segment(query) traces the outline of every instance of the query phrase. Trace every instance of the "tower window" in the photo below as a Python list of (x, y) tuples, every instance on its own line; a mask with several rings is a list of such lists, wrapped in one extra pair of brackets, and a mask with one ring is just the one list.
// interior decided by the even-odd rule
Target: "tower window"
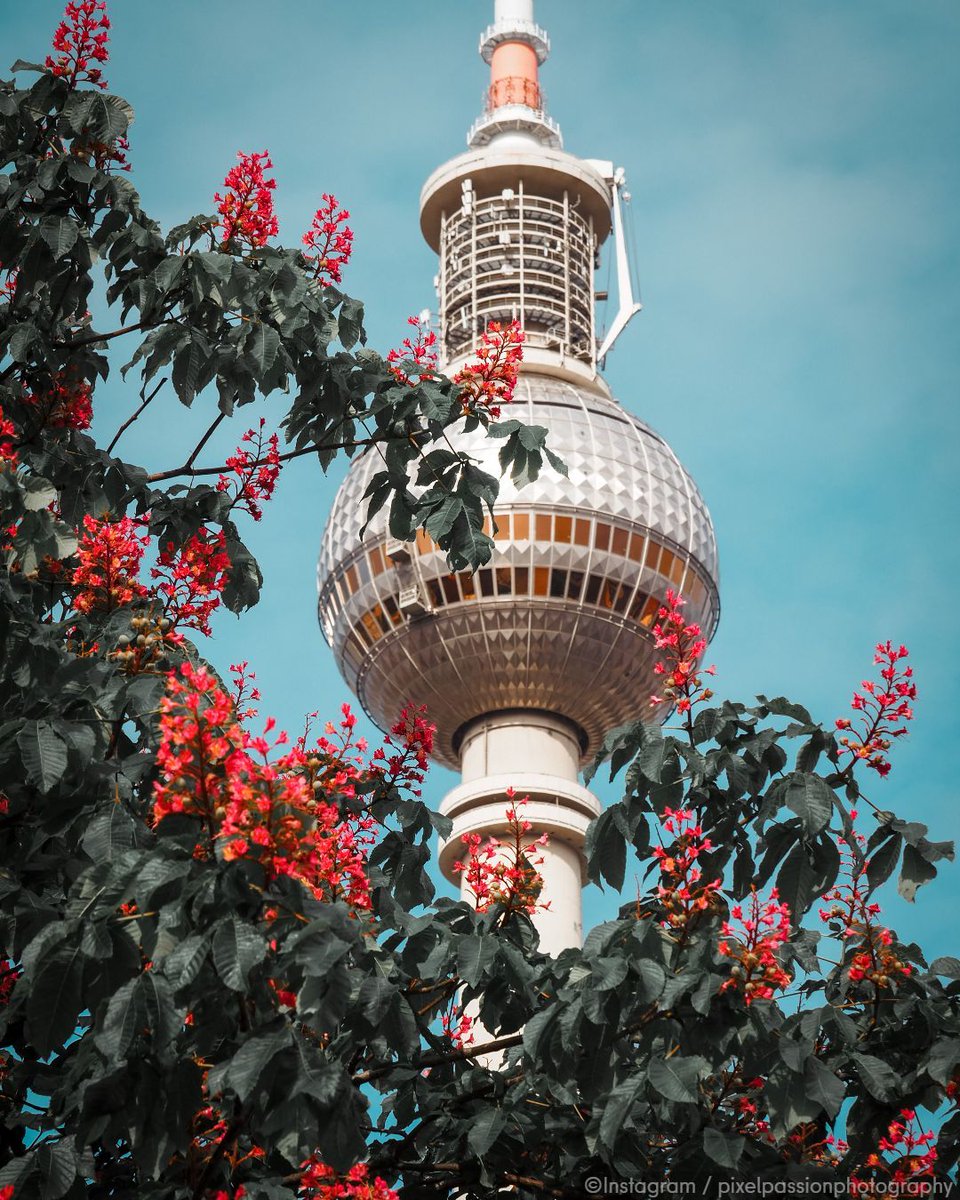
[(648, 627), (652, 625), (657, 612), (660, 606), (659, 602), (656, 597), (652, 596), (647, 601), (641, 619), (641, 623)]

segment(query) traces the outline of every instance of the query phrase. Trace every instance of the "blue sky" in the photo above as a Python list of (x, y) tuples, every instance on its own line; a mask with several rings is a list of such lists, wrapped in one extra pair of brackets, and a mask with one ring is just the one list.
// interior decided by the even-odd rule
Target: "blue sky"
[[(697, 480), (713, 514), (720, 548), (723, 619), (709, 655), (718, 667), (718, 692), (737, 699), (786, 693), (827, 721), (845, 711), (852, 690), (871, 669), (873, 643), (887, 636), (910, 646), (920, 692), (911, 736), (894, 747), (892, 776), (868, 782), (870, 798), (948, 838), (960, 834), (955, 776), (958, 626), (953, 607), (958, 581), (956, 455), (960, 446), (960, 218), (959, 7), (950, 0), (800, 0), (788, 5), (761, 0), (601, 0), (540, 0), (537, 13), (555, 47), (541, 79), (571, 153), (614, 160), (628, 172), (645, 310), (611, 353), (607, 378), (621, 401), (664, 433)], [(165, 225), (207, 211), (237, 150), (271, 150), (282, 239), (294, 245), (326, 190), (350, 207), (357, 246), (344, 286), (367, 302), (370, 343), (384, 352), (403, 337), (405, 316), (433, 304), (434, 259), (418, 232), (418, 189), (435, 165), (461, 151), (487, 79), (475, 45), (493, 10), (488, 0), (364, 0), (351, 6), (320, 1), (168, 0), (164, 6), (112, 0), (111, 88), (133, 102), (132, 163), (146, 209)], [(267, 576), (262, 604), (240, 623), (224, 615), (205, 649), (218, 667), (250, 657), (264, 693), (262, 710), (294, 730), (309, 709), (333, 714), (348, 695), (315, 622), (315, 556), (342, 464), (326, 479), (304, 460), (289, 465), (261, 525), (245, 530)], [(891, 923), (935, 953), (958, 952), (953, 913), (960, 902), (960, 870), (947, 867), (913, 907), (888, 897)], [(190, 436), (206, 427), (212, 404), (187, 413), (172, 397), (157, 419), (125, 435), (122, 453), (157, 470), (176, 465)], [(59, 0), (0, 6), (0, 37), (6, 59), (43, 57), (61, 11)], [(117, 376), (98, 391), (96, 431), (107, 439), (136, 401)], [(592, 891), (587, 902), (588, 923), (613, 915), (617, 901)], [(436, 804), (455, 777), (437, 768), (426, 796)], [(220, 443), (229, 451), (258, 410)], [(279, 397), (261, 408), (269, 423), (281, 414)]]

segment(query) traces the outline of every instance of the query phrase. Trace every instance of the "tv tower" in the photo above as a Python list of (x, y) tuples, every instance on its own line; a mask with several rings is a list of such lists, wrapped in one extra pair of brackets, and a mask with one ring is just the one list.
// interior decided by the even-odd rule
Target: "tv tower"
[[(518, 320), (524, 332), (524, 362), (509, 415), (549, 428), (548, 445), (567, 463), (569, 479), (547, 470), (522, 489), (503, 479), (497, 503), (493, 560), (474, 574), (448, 572), (445, 557), (421, 531), (413, 543), (391, 539), (383, 509), (360, 536), (366, 513), (365, 490), (381, 461), (370, 452), (356, 458), (336, 498), (323, 537), (318, 569), (320, 624), (345, 679), (375, 723), (388, 728), (410, 697), (425, 704), (438, 727), (434, 757), (462, 775), (440, 807), (454, 821), (451, 836), (440, 848), (439, 867), (454, 882), (464, 833), (498, 836), (505, 830), (506, 788), (530, 797), (523, 816), (550, 838), (540, 870), (550, 908), (534, 917), (547, 952), (581, 944), (585, 833), (601, 805), (579, 781), (579, 768), (593, 757), (606, 731), (642, 713), (655, 686), (653, 624), (668, 587), (684, 594), (687, 616), (712, 636), (719, 616), (717, 551), (710, 515), (692, 479), (660, 435), (617, 403), (597, 368), (639, 306), (632, 293), (623, 224), (624, 172), (605, 161), (579, 158), (563, 150), (559, 127), (547, 113), (538, 74), (550, 51), (549, 37), (534, 19), (533, 0), (495, 0), (495, 20), (480, 37), (480, 54), (491, 70), (485, 109), (470, 131), (467, 151), (440, 166), (423, 185), (420, 206), (421, 232), (439, 256), (440, 367), (451, 375), (470, 357), (489, 322)], [(596, 330), (594, 273), (601, 246), (611, 238), (618, 277), (618, 312), (603, 336)], [(462, 441), (485, 469), (498, 476), (497, 442), (473, 434)]]

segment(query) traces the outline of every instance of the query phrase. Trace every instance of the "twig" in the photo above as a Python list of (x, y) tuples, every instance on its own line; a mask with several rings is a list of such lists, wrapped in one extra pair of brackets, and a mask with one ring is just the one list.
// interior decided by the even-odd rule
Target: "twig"
[(156, 396), (167, 381), (164, 377), (159, 382), (153, 392), (146, 398), (133, 415), (123, 422), (109, 444), (106, 452), (110, 455), (122, 435), (138, 418)]
[[(489, 1053), (508, 1048), (522, 1043), (523, 1033), (516, 1033), (476, 1046), (462, 1048), (448, 1053), (434, 1052), (423, 1055), (415, 1065), (419, 1068), (444, 1064), (450, 1062), (473, 1059)], [(351, 1076), (354, 1083), (368, 1082), (386, 1075), (402, 1064), (386, 1063)]]
[[(381, 439), (373, 438), (330, 444), (313, 444), (279, 455), (278, 461), (283, 462), (308, 454), (314, 454), (326, 450), (335, 450), (356, 448), (373, 444)], [(182, 466), (165, 472), (159, 472), (148, 476), (147, 482), (154, 483), (186, 474), (197, 476), (220, 474), (230, 469), (227, 463), (216, 467), (192, 468), (188, 463)], [(250, 467), (257, 467), (266, 464), (268, 460), (264, 458), (251, 463)]]

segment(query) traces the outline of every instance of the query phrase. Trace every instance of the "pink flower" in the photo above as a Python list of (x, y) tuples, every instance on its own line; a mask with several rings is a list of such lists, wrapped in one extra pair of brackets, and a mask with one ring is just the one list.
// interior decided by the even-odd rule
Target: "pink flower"
[(274, 209), (272, 192), (276, 186), (275, 179), (265, 177), (265, 170), (273, 168), (268, 151), (249, 154), (238, 152), (239, 165), (232, 167), (224, 180), (225, 194), (216, 193), (214, 198), (222, 219), (223, 243), (237, 241), (254, 249), (264, 246), (269, 238), (277, 235), (279, 226)]
[[(876, 646), (874, 662), (881, 665), (881, 677), (887, 685), (885, 689), (871, 680), (861, 681), (865, 694), (854, 692), (850, 707), (862, 714), (859, 731), (855, 735), (841, 737), (838, 741), (850, 758), (848, 770), (859, 760), (883, 777), (889, 773), (891, 765), (886, 755), (892, 739), (903, 736), (907, 731), (905, 722), (912, 720), (914, 714), (910, 702), (916, 699), (917, 689), (912, 681), (913, 671), (909, 666), (901, 668), (898, 663), (909, 655), (904, 645), (895, 648), (889, 640)], [(838, 718), (835, 723), (838, 731), (852, 730), (852, 722), (846, 718)]]
[(60, 53), (57, 59), (48, 54), (44, 64), (52, 74), (66, 79), (70, 88), (75, 88), (79, 82), (88, 82), (104, 90), (107, 85), (99, 68), (90, 66), (91, 62), (106, 63), (109, 56), (106, 46), (110, 21), (106, 14), (106, 0), (80, 0), (66, 4), (63, 18), (54, 35), (52, 48)]
[(318, 281), (324, 284), (342, 282), (342, 269), (347, 265), (352, 253), (353, 232), (346, 223), (350, 215), (348, 210), (340, 208), (336, 196), (323, 192), (323, 203), (315, 214), (310, 228), (301, 240), (310, 252), (303, 256), (313, 264), (313, 270)]

